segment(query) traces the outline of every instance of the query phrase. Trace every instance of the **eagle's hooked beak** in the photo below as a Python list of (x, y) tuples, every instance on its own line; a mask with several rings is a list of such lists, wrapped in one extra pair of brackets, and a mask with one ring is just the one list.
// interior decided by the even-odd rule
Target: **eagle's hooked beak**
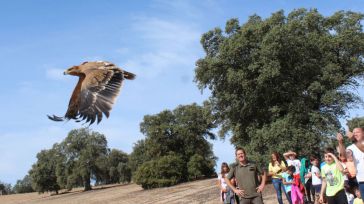
[(80, 72), (79, 68), (78, 66), (74, 66), (72, 67), (67, 69), (62, 73), (65, 75), (70, 75), (79, 76)]
[(68, 75), (70, 70), (68, 69), (63, 72), (64, 75)]

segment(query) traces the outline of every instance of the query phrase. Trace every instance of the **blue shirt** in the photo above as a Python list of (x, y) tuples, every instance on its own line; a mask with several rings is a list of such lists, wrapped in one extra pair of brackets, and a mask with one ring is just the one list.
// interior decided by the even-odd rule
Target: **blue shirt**
[[(293, 180), (293, 176), (289, 175), (289, 174), (285, 172), (283, 173), (282, 174), (282, 178), (287, 182), (292, 182)], [(285, 190), (287, 193), (291, 191), (291, 186), (293, 185), (289, 184), (285, 185), (285, 184), (283, 185)]]

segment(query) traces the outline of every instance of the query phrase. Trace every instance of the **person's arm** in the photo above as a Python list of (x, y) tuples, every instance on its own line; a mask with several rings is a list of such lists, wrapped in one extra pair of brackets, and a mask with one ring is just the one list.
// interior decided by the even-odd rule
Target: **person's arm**
[(315, 171), (313, 171), (314, 175), (318, 177), (319, 178), (321, 178), (320, 172), (321, 173), (319, 169), (316, 167), (315, 166)]
[(312, 173), (310, 172), (309, 172), (303, 176), (305, 177), (303, 178), (308, 178), (308, 179), (312, 177)]
[(273, 172), (273, 167), (271, 163), (269, 163), (268, 169), (269, 173), (268, 171), (268, 176), (274, 176), (275, 174), (275, 172)]
[(282, 182), (284, 185), (288, 185), (293, 184), (292, 180), (291, 182), (287, 182), (285, 178), (284, 179), (283, 177)]
[(335, 160), (336, 166), (339, 170), (339, 171), (343, 173), (344, 171), (344, 169), (341, 163), (335, 155), (331, 153), (328, 153), (328, 155), (329, 155)]
[(322, 183), (320, 195), (319, 202), (322, 203), (324, 202), (324, 196), (326, 189), (326, 178), (323, 178), (322, 181)]
[(352, 133), (349, 129), (346, 133), (346, 136), (351, 140), (353, 140), (353, 131)]
[(289, 156), (287, 156), (291, 153), (289, 152), (285, 152), (283, 155), (286, 161), (287, 160), (289, 159)]
[(283, 172), (287, 170), (286, 166), (284, 161), (281, 161), (280, 168), (281, 166), (282, 172)]
[(264, 189), (267, 177), (266, 173), (264, 170), (263, 173), (261, 183), (256, 189), (258, 193), (262, 192)]
[(217, 184), (219, 188), (222, 192), (226, 192), (226, 189), (223, 188), (221, 184), (221, 180), (220, 179), (222, 178), (218, 177), (218, 179)]
[(233, 191), (235, 193), (239, 196), (243, 197), (245, 194), (244, 190), (242, 189), (238, 189), (234, 187), (236, 186), (232, 185), (232, 183), (230, 181), (231, 177), (230, 179), (227, 177), (225, 177), (225, 181), (227, 184)]
[(339, 152), (342, 157), (346, 159), (347, 159), (346, 156), (345, 148), (344, 144), (344, 140), (342, 134), (338, 132), (337, 134), (338, 146)]

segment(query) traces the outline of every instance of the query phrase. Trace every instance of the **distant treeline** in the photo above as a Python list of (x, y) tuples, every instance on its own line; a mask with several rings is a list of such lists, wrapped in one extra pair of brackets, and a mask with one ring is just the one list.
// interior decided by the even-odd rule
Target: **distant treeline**
[(86, 128), (76, 129), (69, 132), (67, 137), (61, 143), (55, 143), (51, 149), (43, 150), (37, 154), (37, 160), (23, 180), (19, 180), (15, 186), (8, 192), (22, 193), (36, 191), (41, 193), (53, 191), (57, 193), (62, 189), (70, 190), (75, 187), (84, 187), (84, 190), (92, 190), (91, 183), (97, 185), (119, 183), (128, 183), (133, 181), (145, 188), (151, 188), (168, 186), (213, 175), (216, 157), (212, 154), (212, 146), (206, 138), (215, 139), (215, 135), (209, 131), (215, 127), (208, 105), (200, 106), (193, 104), (178, 107), (174, 110), (165, 110), (158, 114), (145, 116), (140, 126), (142, 133), (147, 137), (137, 142), (133, 147), (133, 151), (130, 155), (120, 150), (108, 148), (105, 135)]

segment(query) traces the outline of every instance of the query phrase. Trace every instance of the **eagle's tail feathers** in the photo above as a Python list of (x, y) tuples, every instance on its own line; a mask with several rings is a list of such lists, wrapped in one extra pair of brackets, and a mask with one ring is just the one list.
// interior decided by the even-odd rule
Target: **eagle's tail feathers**
[(133, 80), (134, 79), (136, 75), (132, 73), (128, 72), (124, 70), (123, 71), (123, 75), (126, 79)]
[(57, 122), (64, 121), (64, 119), (65, 118), (61, 117), (54, 115), (53, 116), (47, 115), (50, 120), (57, 121)]

